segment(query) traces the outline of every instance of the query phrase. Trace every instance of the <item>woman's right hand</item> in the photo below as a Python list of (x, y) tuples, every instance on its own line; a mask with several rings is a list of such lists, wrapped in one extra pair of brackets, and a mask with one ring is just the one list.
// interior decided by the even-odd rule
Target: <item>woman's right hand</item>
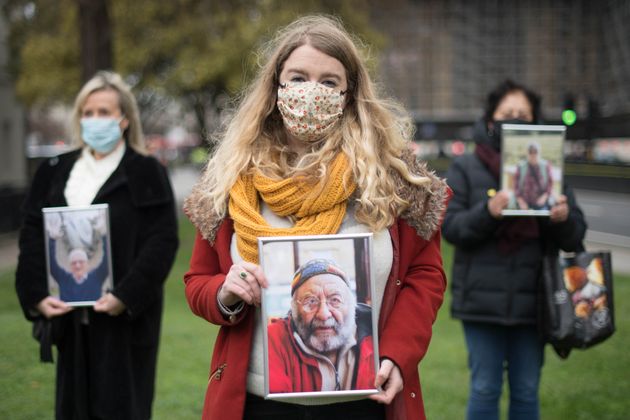
[(488, 210), (490, 214), (493, 218), (498, 219), (502, 218), (501, 211), (508, 206), (510, 196), (507, 190), (500, 190), (493, 196), (488, 200), (487, 205)]
[(36, 306), (37, 310), (49, 319), (53, 317), (62, 315), (67, 313), (71, 311), (73, 307), (55, 297), (49, 296), (39, 302)]
[(236, 304), (241, 301), (245, 301), (249, 305), (260, 305), (262, 292), (260, 288), (266, 288), (268, 285), (266, 278), (260, 266), (246, 261), (243, 261), (238, 264), (232, 265), (220, 290), (219, 291), (218, 298), (222, 304), (228, 307)]

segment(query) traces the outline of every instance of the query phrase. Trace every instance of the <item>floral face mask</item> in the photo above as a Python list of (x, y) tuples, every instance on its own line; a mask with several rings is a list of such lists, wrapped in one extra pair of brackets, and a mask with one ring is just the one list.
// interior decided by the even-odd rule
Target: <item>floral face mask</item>
[(342, 116), (345, 93), (316, 82), (288, 82), (279, 86), (277, 106), (282, 116), (286, 128), (294, 137), (307, 142), (314, 142), (321, 139), (331, 132), (337, 122)]

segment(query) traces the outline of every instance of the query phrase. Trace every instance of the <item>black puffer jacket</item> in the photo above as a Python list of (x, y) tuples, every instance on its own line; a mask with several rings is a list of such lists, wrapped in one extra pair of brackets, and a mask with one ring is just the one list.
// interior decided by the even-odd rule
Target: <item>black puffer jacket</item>
[(474, 153), (456, 158), (447, 172), (447, 181), (454, 194), (448, 207), (442, 229), (444, 238), (456, 247), (451, 279), (452, 297), (451, 313), (453, 317), (464, 320), (506, 325), (533, 324), (537, 323), (537, 293), (544, 249), (575, 251), (581, 248), (587, 225), (572, 192), (565, 182), (563, 193), (568, 197), (569, 215), (565, 222), (554, 224), (550, 223), (548, 218), (537, 217), (541, 238), (525, 240), (516, 251), (506, 255), (499, 253), (497, 230), (504, 221), (494, 219), (487, 210), (488, 193), (490, 189), (499, 190), (498, 182), (488, 169)]

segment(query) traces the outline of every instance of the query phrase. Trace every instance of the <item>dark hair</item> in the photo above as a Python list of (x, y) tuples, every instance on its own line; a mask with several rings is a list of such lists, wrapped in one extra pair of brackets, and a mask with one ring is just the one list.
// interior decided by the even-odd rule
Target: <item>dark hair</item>
[(528, 100), (532, 108), (533, 122), (538, 123), (542, 121), (541, 108), (541, 97), (523, 85), (517, 83), (509, 79), (506, 79), (493, 89), (487, 96), (484, 114), (484, 121), (487, 123), (493, 121), (493, 115), (502, 99), (512, 92), (519, 91), (524, 93)]

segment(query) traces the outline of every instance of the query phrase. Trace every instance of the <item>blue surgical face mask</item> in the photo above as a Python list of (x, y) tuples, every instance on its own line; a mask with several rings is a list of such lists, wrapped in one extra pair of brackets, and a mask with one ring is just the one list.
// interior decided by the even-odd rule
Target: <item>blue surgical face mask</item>
[(82, 138), (87, 145), (95, 151), (99, 153), (106, 154), (112, 151), (118, 143), (122, 136), (122, 133), (119, 124), (122, 118), (118, 120), (114, 118), (83, 118), (80, 120), (81, 128), (81, 134)]

